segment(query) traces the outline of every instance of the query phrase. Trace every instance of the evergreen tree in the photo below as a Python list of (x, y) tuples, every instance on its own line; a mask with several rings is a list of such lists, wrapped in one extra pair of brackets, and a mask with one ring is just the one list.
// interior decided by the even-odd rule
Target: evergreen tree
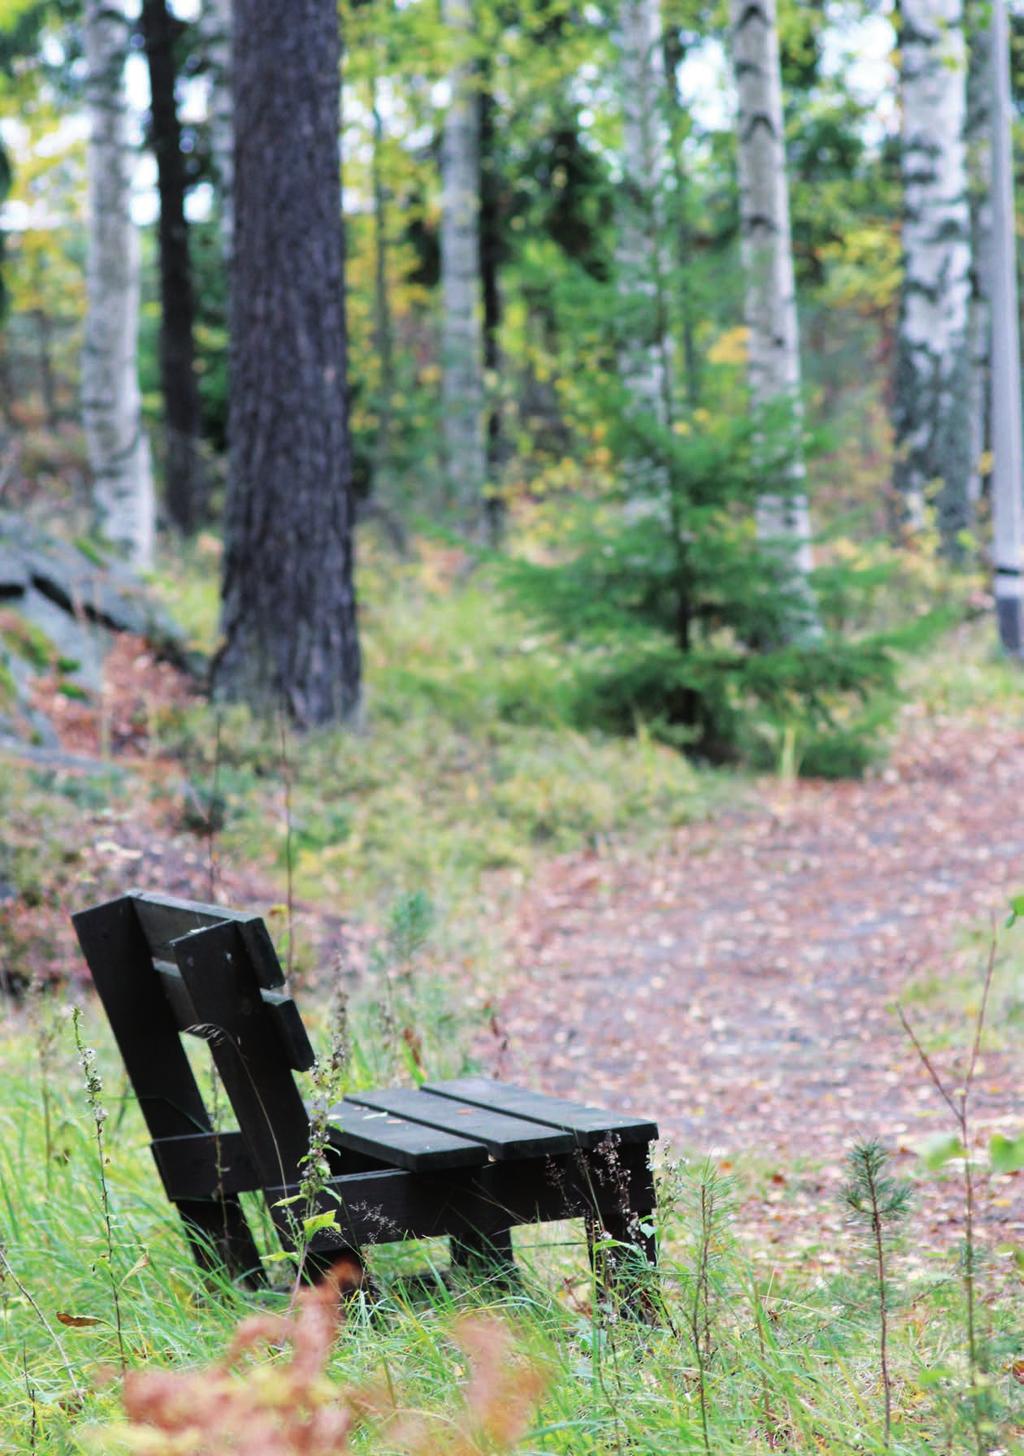
[(230, 466), (223, 589), (223, 646), (214, 676), (217, 690), (266, 711), (283, 710), (301, 727), (338, 722), (354, 717), (360, 700), (360, 662), (353, 577), (351, 455), (347, 421), (345, 293), (338, 140), (340, 45), (338, 14), (334, 0), (234, 0), (235, 221), (232, 256)]

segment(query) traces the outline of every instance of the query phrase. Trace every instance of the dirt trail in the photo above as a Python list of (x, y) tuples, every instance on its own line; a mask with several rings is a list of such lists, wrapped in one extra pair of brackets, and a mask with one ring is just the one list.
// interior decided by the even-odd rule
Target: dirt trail
[[(938, 1101), (896, 1020), (892, 1003), (929, 978), (959, 976), (985, 961), (987, 924), (1004, 921), (1009, 894), (1024, 889), (1024, 734), (1014, 726), (908, 719), (902, 747), (881, 776), (861, 783), (765, 783), (754, 806), (678, 832), (670, 846), (649, 858), (575, 858), (559, 861), (523, 904), (514, 946), (515, 969), (500, 1012), (509, 1048), (500, 1058), (502, 1075), (531, 1077), (548, 1090), (652, 1113), (678, 1149), (755, 1154), (776, 1176), (784, 1204), (801, 1196), (785, 1189), (801, 1156), (817, 1169), (804, 1188), (810, 1204), (838, 1177), (844, 1152), (855, 1139), (876, 1135), (905, 1150), (942, 1126)], [(1024, 1126), (1024, 1060), (1017, 1021), (1005, 1025), (1001, 1049), (985, 1056), (978, 1085), (979, 1132)], [(997, 1220), (1024, 1228), (1024, 1175), (1000, 1181)], [(995, 1018), (1024, 999), (1024, 988), (1006, 968), (1001, 980)], [(928, 1003), (910, 1010), (927, 1025)]]

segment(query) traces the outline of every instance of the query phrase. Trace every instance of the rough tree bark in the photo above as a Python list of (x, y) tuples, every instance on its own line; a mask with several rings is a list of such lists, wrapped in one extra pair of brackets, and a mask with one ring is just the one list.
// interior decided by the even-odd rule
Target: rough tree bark
[(340, 38), (336, 0), (234, 0), (235, 199), (231, 317), (230, 461), (222, 611), (224, 643), (215, 672), (215, 690), (265, 712), (281, 709), (302, 728), (352, 719), (360, 700), (360, 663), (353, 578), (351, 454), (347, 420), (344, 268), (339, 156)]
[(616, 258), (618, 285), (623, 311), (619, 366), (634, 408), (654, 416), (664, 426), (671, 421), (671, 354), (666, 288), (665, 228), (660, 203), (668, 171), (668, 141), (665, 122), (667, 96), (659, 0), (622, 0), (620, 11), (620, 80), (623, 126), (623, 179), (620, 196)]
[(161, 305), (160, 364), (164, 409), (165, 447), (165, 503), (170, 522), (185, 534), (191, 534), (199, 524), (207, 496), (206, 475), (201, 446), (201, 408), (195, 365), (194, 330), (195, 310), (185, 202), (187, 181), (176, 95), (177, 69), (175, 46), (180, 24), (171, 14), (166, 0), (143, 0), (141, 19), (151, 87), (151, 144), (157, 161), (160, 208), (158, 235)]
[[(775, 0), (730, 0), (732, 56), (738, 95), (737, 131), (741, 213), (741, 250), (745, 281), (745, 319), (748, 331), (748, 376), (753, 404), (760, 409), (782, 402), (792, 410), (795, 435), (800, 423), (801, 369), (785, 152), (780, 63)], [(804, 487), (804, 465), (797, 438), (789, 454), (792, 489), (783, 496), (763, 496), (757, 513), (761, 538), (789, 543), (795, 569), (805, 576), (813, 566), (809, 512)]]
[(154, 489), (149, 444), (143, 428), (137, 372), (137, 329), (139, 298), (139, 244), (131, 213), (131, 165), (124, 72), (130, 30), (124, 0), (86, 0), (83, 14), (89, 135), (87, 150), (88, 218), (86, 277), (86, 312), (82, 367), (83, 422), (90, 468), (94, 479), (94, 505), (98, 530), (139, 568), (152, 563), (155, 521)]
[(211, 154), (218, 199), (222, 248), (225, 259), (230, 260), (234, 210), (233, 195), (234, 190), (232, 76), (232, 0), (203, 0), (200, 23), (207, 72), (208, 96), (207, 104)]
[(941, 539), (948, 555), (958, 555), (958, 533), (969, 524), (972, 434), (969, 413), (970, 388), (969, 321), (971, 286), (970, 225), (964, 135), (966, 104), (966, 65), (961, 0), (902, 0), (900, 42), (901, 58), (903, 217), (903, 279), (894, 394), (896, 449), (895, 481), (904, 521), (914, 528), (922, 523), (930, 493), (934, 491)]
[(441, 163), (442, 185), (441, 256), (443, 318), (441, 336), (443, 434), (450, 495), (471, 524), (479, 523), (486, 472), (479, 220), (479, 119), (474, 68), (470, 55), (473, 33), (472, 0), (442, 0), (442, 12), (455, 58), (449, 77), (451, 94), (444, 122)]

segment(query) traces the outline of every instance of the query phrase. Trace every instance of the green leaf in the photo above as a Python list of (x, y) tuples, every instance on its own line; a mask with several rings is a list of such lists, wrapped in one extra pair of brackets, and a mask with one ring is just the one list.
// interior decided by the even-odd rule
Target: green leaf
[(1010, 905), (1010, 913), (1005, 924), (1009, 927), (1013, 925), (1018, 918), (1024, 917), (1024, 893), (1011, 898)]
[(326, 1228), (337, 1229), (336, 1211), (331, 1211), (314, 1215), (303, 1220), (303, 1230), (307, 1239), (311, 1237), (316, 1233)]
[(294, 1261), (296, 1256), (290, 1251), (279, 1251), (261, 1255), (262, 1262), (269, 1264), (278, 1263), (288, 1261)]
[(937, 1385), (944, 1381), (956, 1379), (956, 1373), (953, 1369), (943, 1366), (935, 1366), (920, 1370), (917, 1374), (917, 1383), (920, 1388), (926, 1389)]
[(1024, 1134), (1014, 1139), (997, 1134), (990, 1139), (989, 1149), (992, 1171), (996, 1173), (1010, 1173), (1024, 1170)]
[(304, 1194), (298, 1193), (293, 1195), (284, 1197), (274, 1202), (274, 1207), (284, 1207), (292, 1205), (303, 1200)]
[(954, 1134), (939, 1134), (926, 1142), (919, 1150), (919, 1154), (926, 1167), (935, 1172), (950, 1161), (964, 1156), (965, 1150), (960, 1138)]

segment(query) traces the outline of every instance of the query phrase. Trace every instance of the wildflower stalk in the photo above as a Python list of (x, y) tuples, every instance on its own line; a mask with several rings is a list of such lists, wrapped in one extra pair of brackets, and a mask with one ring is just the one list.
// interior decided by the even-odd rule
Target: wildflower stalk
[(96, 1055), (94, 1049), (85, 1046), (82, 1039), (80, 1008), (74, 1007), (72, 1013), (74, 1040), (85, 1083), (86, 1099), (92, 1114), (98, 1161), (100, 1191), (105, 1236), (107, 1269), (111, 1287), (117, 1341), (122, 1375), (127, 1368), (119, 1290), (114, 1269), (114, 1243), (110, 1197), (106, 1176), (104, 1127), (108, 1114), (102, 1100), (103, 1082), (96, 1065)]
[(902, 1006), (897, 1007), (900, 1021), (929, 1077), (954, 1119), (959, 1139), (959, 1152), (962, 1162), (964, 1197), (964, 1248), (963, 1277), (966, 1317), (966, 1337), (972, 1419), (978, 1456), (982, 1456), (984, 1441), (980, 1411), (981, 1396), (979, 1352), (977, 1338), (975, 1214), (974, 1170), (971, 1149), (970, 1101), (978, 1060), (995, 966), (996, 940), (993, 934), (983, 980), (981, 998), (975, 1021), (973, 1041), (967, 1071), (961, 1085), (950, 1087), (943, 1079), (916, 1034)]

